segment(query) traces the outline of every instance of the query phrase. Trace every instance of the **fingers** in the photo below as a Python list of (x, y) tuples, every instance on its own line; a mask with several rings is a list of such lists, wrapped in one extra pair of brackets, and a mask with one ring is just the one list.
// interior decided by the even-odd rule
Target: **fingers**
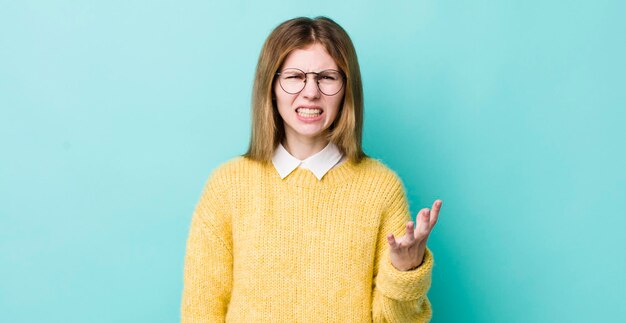
[[(432, 209), (425, 208), (419, 211), (416, 218), (416, 223), (411, 221), (406, 224), (406, 233), (404, 241), (408, 242), (412, 244), (415, 240), (422, 242), (425, 242), (434, 226), (437, 222), (440, 209), (442, 205), (442, 201), (438, 199), (433, 204)], [(388, 234), (387, 239), (389, 244), (392, 249), (398, 248), (399, 244), (396, 240), (393, 234)]]
[(415, 225), (414, 222), (410, 221), (406, 223), (406, 235), (408, 242), (413, 242), (415, 239), (415, 228), (414, 230)]
[(394, 250), (398, 248), (398, 243), (397, 243), (395, 238), (393, 234), (388, 234), (387, 237), (387, 239), (391, 249)]
[(421, 209), (417, 216), (418, 225), (418, 229), (415, 231), (414, 236), (415, 239), (420, 241), (425, 239), (428, 235), (430, 231), (431, 226), (430, 225), (430, 210), (427, 208)]
[(441, 208), (442, 204), (442, 202), (441, 200), (437, 200), (433, 203), (432, 210), (430, 216), (430, 221), (429, 226), (431, 230), (434, 225), (435, 225), (438, 219), (439, 212)]
[(415, 239), (421, 241), (427, 239), (427, 238), (438, 219), (439, 212), (441, 208), (442, 204), (442, 200), (436, 200), (433, 204), (432, 211), (427, 208), (421, 209), (417, 216), (418, 225), (418, 229), (414, 233)]
[(394, 235), (391, 233), (387, 235), (387, 239), (391, 249), (394, 250), (402, 246), (400, 245), (402, 244), (408, 246), (412, 245), (415, 241), (415, 226), (414, 222), (410, 221), (406, 223), (406, 233), (402, 240), (399, 242), (395, 239)]

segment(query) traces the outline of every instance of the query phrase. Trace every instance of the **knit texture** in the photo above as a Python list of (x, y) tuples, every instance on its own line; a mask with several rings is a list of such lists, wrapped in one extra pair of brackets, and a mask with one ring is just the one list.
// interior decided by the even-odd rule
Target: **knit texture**
[(398, 238), (405, 234), (405, 225), (411, 218), (403, 184), (398, 175), (380, 161), (369, 157), (357, 164), (349, 160), (331, 169), (320, 181), (309, 170), (298, 168), (282, 180), (271, 163), (262, 163), (239, 156), (224, 163), (214, 170), (206, 183), (192, 217), (186, 251), (180, 322), (428, 322), (431, 317), (431, 305), (426, 294), (430, 286), (434, 256), (427, 247), (422, 265), (411, 271), (401, 272), (391, 265), (386, 234), (392, 233)]

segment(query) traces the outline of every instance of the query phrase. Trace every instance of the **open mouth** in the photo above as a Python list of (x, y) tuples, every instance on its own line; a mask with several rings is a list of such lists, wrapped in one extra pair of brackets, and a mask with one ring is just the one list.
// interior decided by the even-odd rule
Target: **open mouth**
[(323, 112), (323, 110), (318, 108), (305, 108), (301, 107), (296, 109), (297, 114), (300, 116), (307, 118), (312, 118), (320, 116)]

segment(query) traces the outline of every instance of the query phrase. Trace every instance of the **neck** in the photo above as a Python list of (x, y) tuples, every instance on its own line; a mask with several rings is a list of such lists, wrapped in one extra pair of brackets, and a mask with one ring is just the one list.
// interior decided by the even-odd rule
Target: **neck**
[(330, 143), (326, 140), (314, 139), (306, 139), (292, 138), (286, 137), (282, 143), (286, 150), (293, 156), (300, 160), (303, 160), (317, 153), (322, 150)]

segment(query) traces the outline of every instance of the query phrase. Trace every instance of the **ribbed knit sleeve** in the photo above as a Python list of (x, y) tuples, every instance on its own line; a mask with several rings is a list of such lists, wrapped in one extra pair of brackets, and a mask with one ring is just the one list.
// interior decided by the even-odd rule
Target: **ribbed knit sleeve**
[(388, 194), (389, 206), (383, 212), (377, 245), (372, 310), (373, 322), (429, 322), (432, 316), (431, 305), (426, 295), (431, 283), (431, 275), (433, 264), (433, 256), (430, 250), (426, 248), (422, 264), (416, 269), (409, 271), (398, 271), (391, 263), (389, 253), (389, 247), (386, 237), (387, 233), (393, 233), (396, 238), (400, 238), (405, 234), (407, 222), (411, 220), (408, 202), (402, 182), (395, 172), (391, 172), (388, 176)]
[(186, 248), (184, 267), (184, 283), (181, 308), (181, 322), (224, 322), (232, 289), (233, 273), (232, 268), (233, 262), (231, 228), (231, 222), (228, 212), (228, 204), (226, 178), (220, 174), (223, 172), (217, 169), (207, 182), (192, 217)]

